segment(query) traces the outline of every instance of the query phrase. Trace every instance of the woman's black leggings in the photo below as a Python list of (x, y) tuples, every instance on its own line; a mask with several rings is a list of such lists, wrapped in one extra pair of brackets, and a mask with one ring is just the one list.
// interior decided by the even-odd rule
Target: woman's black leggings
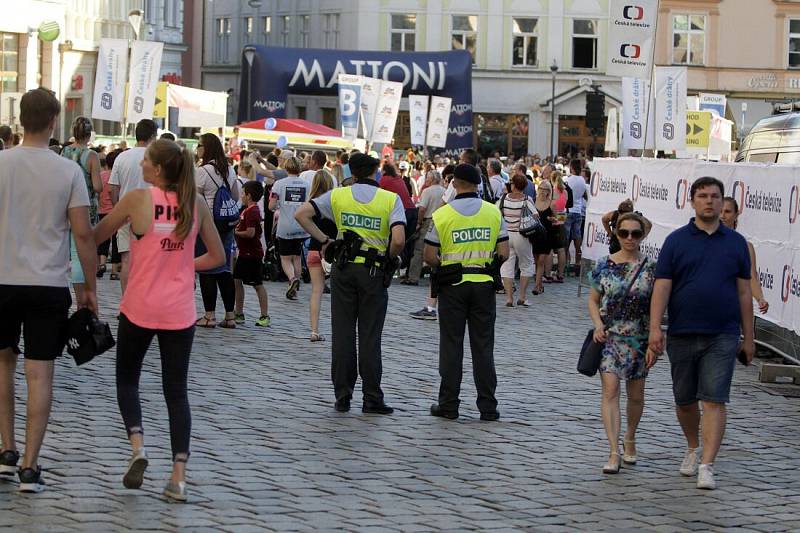
[(162, 386), (167, 405), (173, 458), (188, 458), (191, 432), (191, 416), (187, 390), (187, 378), (190, 355), (194, 334), (194, 326), (181, 330), (155, 330), (142, 328), (132, 323), (122, 314), (119, 321), (116, 367), (117, 398), (120, 411), (129, 436), (135, 433), (143, 433), (141, 406), (139, 394), (139, 383), (144, 357), (154, 337), (158, 337), (162, 369)]
[(235, 289), (233, 277), (231, 272), (222, 272), (214, 274), (199, 274), (201, 293), (205, 311), (212, 314), (215, 310), (216, 306), (217, 286), (219, 289), (225, 310), (228, 314), (234, 312), (235, 296)]

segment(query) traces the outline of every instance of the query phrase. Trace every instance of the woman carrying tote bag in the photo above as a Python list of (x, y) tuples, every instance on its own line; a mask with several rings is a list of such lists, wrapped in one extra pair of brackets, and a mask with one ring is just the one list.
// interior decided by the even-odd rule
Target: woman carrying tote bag
[(596, 268), (590, 275), (591, 289), (589, 300), (589, 312), (595, 326), (594, 342), (606, 344), (602, 350), (602, 359), (599, 367), (602, 387), (601, 414), (610, 447), (609, 461), (603, 466), (603, 472), (609, 474), (618, 473), (621, 465), (618, 443), (621, 425), (619, 398), (621, 381), (625, 381), (627, 392), (627, 427), (623, 442), (623, 452), (622, 461), (628, 464), (636, 464), (635, 434), (643, 411), (645, 380), (647, 375), (646, 354), (649, 329), (650, 302), (655, 278), (655, 262), (640, 253), (639, 247), (646, 234), (647, 225), (643, 217), (631, 212), (620, 216), (617, 226), (617, 235), (622, 247), (620, 251), (598, 261)]

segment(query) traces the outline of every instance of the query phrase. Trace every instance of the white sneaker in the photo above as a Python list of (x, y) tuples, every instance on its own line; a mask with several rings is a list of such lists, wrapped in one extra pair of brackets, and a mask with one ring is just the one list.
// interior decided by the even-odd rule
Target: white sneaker
[(711, 464), (700, 464), (698, 469), (697, 488), (700, 489), (714, 490), (716, 487), (716, 483), (714, 478), (713, 469)]
[(143, 476), (148, 464), (147, 454), (145, 448), (140, 448), (135, 450), (129, 462), (128, 468), (123, 478), (123, 484), (125, 488), (132, 489), (137, 489), (141, 487), (143, 483)]
[(697, 472), (697, 466), (698, 462), (696, 449), (688, 448), (685, 455), (680, 467), (680, 471), (681, 475), (689, 477), (694, 476)]

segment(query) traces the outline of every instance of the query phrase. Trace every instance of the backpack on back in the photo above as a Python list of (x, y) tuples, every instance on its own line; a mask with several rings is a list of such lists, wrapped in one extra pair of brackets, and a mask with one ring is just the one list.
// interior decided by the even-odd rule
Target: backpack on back
[(218, 185), (210, 171), (203, 166), (202, 168), (208, 173), (209, 177), (217, 188), (211, 209), (215, 225), (219, 233), (223, 234), (233, 230), (239, 221), (240, 213), (239, 205), (232, 197), (231, 190), (224, 180)]

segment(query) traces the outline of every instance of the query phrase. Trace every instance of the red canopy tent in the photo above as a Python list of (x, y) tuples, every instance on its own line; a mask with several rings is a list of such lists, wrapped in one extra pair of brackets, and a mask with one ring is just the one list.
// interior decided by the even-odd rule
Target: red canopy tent
[(276, 118), (276, 127), (269, 130), (266, 129), (266, 123), (267, 119), (262, 119), (246, 122), (238, 125), (239, 128), (245, 128), (259, 130), (298, 134), (315, 135), (331, 137), (341, 137), (341, 131), (302, 119), (292, 119)]

